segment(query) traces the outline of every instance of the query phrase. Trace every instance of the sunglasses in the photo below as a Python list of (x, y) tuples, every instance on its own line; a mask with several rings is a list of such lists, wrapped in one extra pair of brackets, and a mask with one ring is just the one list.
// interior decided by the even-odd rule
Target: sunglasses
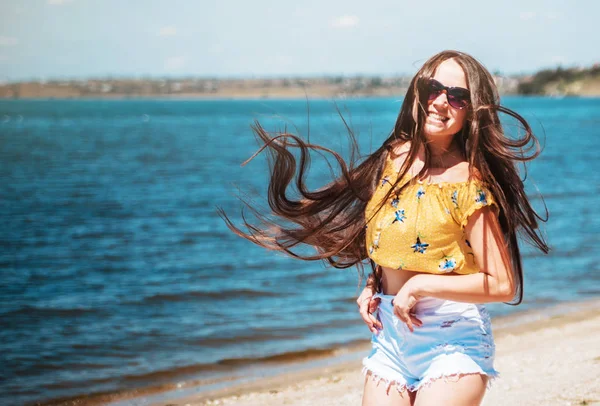
[(445, 86), (437, 80), (431, 78), (427, 80), (428, 101), (431, 101), (436, 99), (439, 95), (445, 91), (447, 96), (448, 104), (457, 109), (464, 109), (470, 104), (470, 94), (469, 90), (461, 87), (451, 87)]

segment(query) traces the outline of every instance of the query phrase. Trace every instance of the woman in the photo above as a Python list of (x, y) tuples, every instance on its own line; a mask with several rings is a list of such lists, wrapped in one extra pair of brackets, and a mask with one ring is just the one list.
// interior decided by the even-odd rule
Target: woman
[[(411, 81), (392, 134), (380, 148), (355, 167), (352, 161), (348, 167), (335, 151), (306, 143), (292, 134), (282, 134), (272, 137), (257, 124), (253, 127), (274, 157), (269, 193), (269, 203), (275, 218), (254, 211), (263, 224), (259, 228), (246, 222), (247, 234), (237, 228), (222, 214), (234, 232), (264, 247), (284, 252), (304, 260), (325, 260), (337, 268), (360, 266), (368, 258), (373, 270), (357, 302), (362, 317), (372, 332), (373, 351), (364, 360), (365, 383), (363, 405), (475, 405), (481, 402), (489, 379), (497, 374), (493, 366), (494, 348), (488, 313), (480, 303), (522, 301), (522, 265), (516, 234), (518, 230), (545, 253), (549, 249), (537, 230), (537, 216), (528, 201), (514, 162), (532, 159), (539, 154), (538, 143), (525, 120), (517, 114), (501, 106), (493, 78), (485, 68), (471, 56), (457, 51), (443, 51), (428, 60)], [(310, 150), (330, 152), (339, 162), (343, 174), (335, 181), (318, 191), (308, 191), (304, 183)], [(497, 112), (507, 114), (520, 122), (526, 134), (516, 141), (505, 137)], [(291, 200), (288, 187), (294, 179), (296, 164), (291, 148), (299, 148), (300, 158), (295, 186), (301, 197)], [(302, 254), (293, 249), (301, 244), (308, 244), (318, 249), (315, 255)]]

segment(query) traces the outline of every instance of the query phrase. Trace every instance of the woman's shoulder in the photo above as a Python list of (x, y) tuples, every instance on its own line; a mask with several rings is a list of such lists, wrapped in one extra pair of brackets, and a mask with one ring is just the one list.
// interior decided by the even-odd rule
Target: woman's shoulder
[(462, 161), (457, 163), (451, 167), (445, 170), (445, 173), (446, 183), (467, 184), (486, 184), (481, 173), (477, 168), (471, 165), (466, 161)]
[(393, 159), (397, 158), (401, 156), (406, 156), (410, 149), (411, 145), (411, 141), (403, 141), (399, 140), (392, 143), (388, 145), (388, 156)]
[(398, 173), (408, 156), (408, 153), (410, 149), (410, 141), (397, 141), (388, 145), (387, 149), (386, 166), (389, 166), (394, 172)]
[(448, 177), (455, 183), (467, 182), (471, 180), (474, 181), (481, 181), (481, 173), (477, 169), (473, 167), (466, 161), (462, 161), (457, 163), (453, 166), (445, 171), (449, 172)]

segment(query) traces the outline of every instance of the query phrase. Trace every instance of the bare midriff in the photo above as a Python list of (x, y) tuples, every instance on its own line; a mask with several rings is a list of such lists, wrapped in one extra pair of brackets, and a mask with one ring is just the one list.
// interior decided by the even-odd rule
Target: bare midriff
[[(399, 270), (391, 268), (382, 267), (382, 277), (381, 284), (383, 293), (387, 295), (396, 295), (404, 285), (407, 281), (416, 275), (421, 274), (425, 274), (425, 272), (421, 272), (409, 270)], [(457, 275), (453, 272), (444, 274), (445, 275)]]

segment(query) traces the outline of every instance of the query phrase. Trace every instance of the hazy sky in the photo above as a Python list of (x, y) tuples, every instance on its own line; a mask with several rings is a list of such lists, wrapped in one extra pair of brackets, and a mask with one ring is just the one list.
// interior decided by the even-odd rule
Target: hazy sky
[(0, 80), (17, 80), (31, 78), (75, 78), (115, 76), (243, 76), (369, 74), (412, 74), (425, 59), (442, 49), (458, 49), (472, 54), (491, 70), (506, 73), (529, 72), (546, 67), (581, 65), (587, 66), (600, 61), (599, 28), (600, 1), (515, 0), (495, 1), (312, 0), (0, 0)]

